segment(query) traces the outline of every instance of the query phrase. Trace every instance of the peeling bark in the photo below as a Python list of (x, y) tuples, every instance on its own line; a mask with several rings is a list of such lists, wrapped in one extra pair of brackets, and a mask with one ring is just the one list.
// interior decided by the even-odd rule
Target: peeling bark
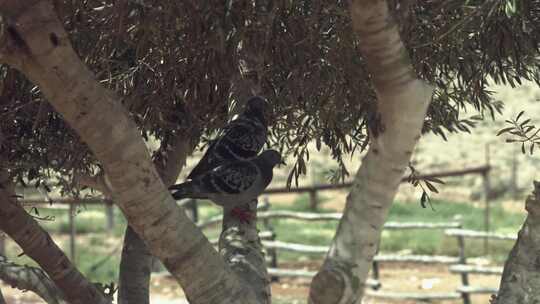
[(381, 125), (370, 127), (371, 145), (354, 179), (339, 226), (323, 265), (313, 280), (310, 291), (309, 302), (318, 304), (349, 303), (361, 303), (368, 274), (379, 243), (382, 229), (388, 212), (415, 145), (420, 135), (421, 128), (432, 93), (432, 87), (417, 79), (408, 60), (407, 53), (400, 38), (397, 26), (389, 14), (386, 1), (356, 0), (351, 3), (350, 10), (354, 28), (360, 40), (360, 48), (371, 74), (377, 96)]
[(23, 249), (24, 253), (38, 263), (41, 267), (64, 294), (66, 299), (71, 303), (76, 304), (88, 304), (97, 303), (106, 304), (110, 303), (99, 290), (80, 273), (63, 252), (54, 242), (50, 236), (20, 205), (16, 200), (13, 185), (7, 177), (5, 173), (1, 173), (0, 184), (0, 229), (6, 233)]
[(176, 204), (161, 180), (135, 124), (114, 94), (101, 86), (73, 50), (66, 32), (53, 11), (51, 2), (44, 0), (26, 1), (2, 0), (0, 4), (0, 11), (9, 24), (2, 46), (0, 60), (17, 68), (38, 86), (51, 104), (77, 132), (100, 161), (113, 189), (115, 202), (124, 213), (130, 225), (145, 242), (152, 253), (163, 261), (166, 267), (178, 281), (193, 304), (234, 303), (254, 303), (255, 294), (237, 278), (201, 232)]
[(526, 200), (526, 208), (528, 215), (518, 235), (518, 238), (505, 264), (501, 280), (498, 296), (493, 296), (492, 304), (529, 304), (540, 303), (540, 263), (540, 182), (534, 182), (535, 189), (533, 195), (529, 195)]
[(38, 268), (20, 265), (14, 263), (7, 260), (6, 256), (0, 256), (0, 279), (11, 286), (24, 291), (31, 291), (35, 293), (44, 300), (47, 304), (61, 304), (66, 303), (63, 299), (64, 297), (61, 291), (56, 286), (47, 276), (44, 271)]

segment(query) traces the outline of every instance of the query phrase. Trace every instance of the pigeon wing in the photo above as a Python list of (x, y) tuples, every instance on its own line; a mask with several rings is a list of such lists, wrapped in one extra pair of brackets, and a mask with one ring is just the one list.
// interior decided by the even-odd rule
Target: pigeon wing
[(251, 188), (256, 181), (259, 174), (257, 168), (253, 163), (246, 161), (237, 161), (216, 168), (201, 178), (201, 189), (210, 193), (229, 195), (238, 194), (246, 191)]
[(219, 140), (213, 140), (210, 144), (202, 158), (192, 170), (186, 178), (192, 180), (197, 177), (211, 170), (219, 165), (219, 160), (216, 156), (216, 146)]
[(266, 142), (266, 130), (263, 125), (258, 125), (254, 122), (246, 119), (238, 122), (234, 128), (231, 128), (226, 132), (221, 144), (227, 148), (231, 153), (235, 155), (237, 159), (249, 159), (256, 156)]

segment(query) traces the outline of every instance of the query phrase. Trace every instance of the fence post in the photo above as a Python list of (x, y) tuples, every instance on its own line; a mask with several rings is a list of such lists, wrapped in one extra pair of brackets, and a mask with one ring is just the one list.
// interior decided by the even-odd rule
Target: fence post
[(75, 239), (76, 230), (75, 219), (75, 202), (73, 202), (69, 204), (69, 215), (68, 220), (69, 218), (70, 239), (70, 254), (71, 262), (75, 265), (76, 265), (75, 256), (76, 252)]
[[(372, 263), (372, 276), (374, 280), (378, 282), (379, 280), (380, 275), (379, 274), (379, 263), (374, 260)], [(372, 287), (373, 290), (377, 290), (379, 288), (375, 286)]]
[[(465, 264), (467, 263), (466, 259), (465, 244), (464, 236), (459, 235), (457, 236), (456, 237), (457, 241), (459, 250), (459, 263), (461, 264)], [(463, 286), (467, 286), (469, 285), (469, 281), (468, 274), (464, 272), (460, 274), (461, 278), (461, 281)], [(464, 304), (469, 304), (471, 303), (470, 296), (468, 293), (463, 293), (461, 294), (463, 301)], [(460, 224), (459, 228), (461, 229), (462, 227), (461, 223), (462, 219), (460, 215), (456, 215), (454, 219), (460, 222)]]
[(309, 191), (310, 206), (310, 210), (315, 211), (317, 210), (318, 201), (317, 194), (317, 190), (313, 188), (313, 189)]
[(107, 221), (107, 227), (106, 227), (109, 232), (111, 232), (114, 228), (115, 221), (114, 220), (114, 209), (113, 202), (109, 200), (105, 200), (106, 215)]
[[(490, 191), (491, 193), (490, 184), (490, 178), (489, 173), (491, 169), (487, 170), (482, 173), (484, 190), (485, 211), (484, 218), (484, 229), (487, 234), (490, 230)], [(489, 144), (486, 144), (485, 148), (485, 152), (486, 164), (489, 168), (490, 164), (490, 153)], [(484, 240), (484, 253), (486, 256), (489, 252), (489, 239), (487, 236)]]

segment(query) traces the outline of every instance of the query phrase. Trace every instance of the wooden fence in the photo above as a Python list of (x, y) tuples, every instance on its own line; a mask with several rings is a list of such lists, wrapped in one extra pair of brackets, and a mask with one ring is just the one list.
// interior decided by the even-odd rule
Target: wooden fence
[[(94, 205), (105, 205), (107, 220), (107, 229), (112, 231), (114, 224), (114, 209), (111, 202), (102, 197), (82, 198), (63, 197), (47, 199), (39, 196), (32, 198), (24, 198), (19, 201), (25, 206), (48, 205), (56, 209), (69, 209), (70, 213), (69, 219), (70, 233), (70, 257), (74, 263), (75, 261), (76, 246), (75, 209), (75, 204)], [(471, 174), (481, 175), (484, 181), (485, 189), (485, 200), (486, 204), (485, 213), (485, 231), (489, 232), (489, 178), (490, 166), (488, 164), (483, 166), (428, 174), (418, 176), (419, 179), (426, 178), (437, 178), (459, 176)], [(349, 187), (353, 184), (347, 181), (346, 183), (336, 184), (315, 185), (307, 187), (287, 188), (287, 187), (267, 189), (264, 193), (266, 195), (289, 193), (309, 193), (311, 210), (316, 210), (318, 205), (318, 192), (322, 191), (343, 189)], [(196, 223), (198, 220), (198, 214), (197, 205), (193, 200), (188, 200), (183, 203)], [(267, 214), (263, 213), (258, 216), (260, 218), (269, 218), (282, 216), (284, 211), (272, 211)], [(210, 225), (215, 222), (221, 221), (221, 215), (201, 224), (201, 226)], [(336, 214), (326, 214), (325, 217), (332, 217), (337, 220), (340, 215)], [(485, 238), (485, 252), (487, 254), (488, 238)], [(314, 216), (314, 220), (320, 220), (316, 215), (309, 215)], [(0, 250), (2, 245), (2, 239), (0, 236)], [(407, 178), (403, 178), (401, 182), (406, 182)]]
[[(469, 264), (465, 252), (465, 238), (477, 239), (506, 240), (515, 241), (518, 237), (514, 234), (500, 234), (461, 229), (462, 225), (459, 221), (441, 223), (411, 223), (387, 222), (383, 230), (416, 230), (423, 229), (443, 231), (444, 235), (456, 238), (459, 251), (458, 256), (401, 255), (395, 254), (377, 254), (374, 258), (372, 270), (372, 278), (367, 281), (366, 286), (373, 288), (366, 293), (372, 297), (402, 300), (431, 301), (457, 299), (461, 298), (464, 304), (471, 304), (470, 296), (474, 294), (493, 294), (497, 292), (497, 287), (475, 286), (470, 284), (469, 274), (484, 275), (502, 275), (502, 267), (487, 267), (473, 264)], [(413, 292), (394, 292), (380, 289), (384, 284), (380, 280), (380, 263), (400, 263), (444, 264), (448, 266), (449, 272), (460, 275), (461, 285), (454, 291), (432, 293), (430, 292), (421, 293)], [(269, 273), (274, 281), (281, 277), (303, 277), (310, 278), (316, 274), (312, 271), (279, 268), (278, 251), (287, 251), (317, 256), (319, 257), (328, 251), (328, 246), (315, 246), (307, 244), (290, 243), (278, 241), (271, 225), (267, 220), (272, 219), (292, 219), (306, 221), (326, 221), (339, 220), (342, 214), (336, 213), (321, 214), (284, 211), (263, 211), (258, 213), (258, 218), (263, 220), (266, 231), (261, 232), (262, 244), (268, 253)], [(214, 218), (202, 223), (200, 227), (209, 227), (211, 223), (215, 223)]]

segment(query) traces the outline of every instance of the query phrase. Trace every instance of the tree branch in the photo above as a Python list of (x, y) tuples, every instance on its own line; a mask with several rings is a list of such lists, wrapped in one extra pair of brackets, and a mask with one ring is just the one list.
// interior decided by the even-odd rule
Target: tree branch
[[(135, 124), (115, 95), (100, 85), (72, 48), (67, 34), (54, 12), (51, 2), (44, 0), (29, 3), (23, 2), (23, 10), (10, 10), (14, 1), (2, 0), (0, 4), (0, 12), (8, 18), (10, 33), (9, 38), (18, 49), (10, 54), (22, 59), (15, 66), (36, 84), (54, 107), (83, 139), (103, 166), (114, 193), (114, 200), (126, 216), (129, 224), (148, 246), (151, 252), (162, 260), (166, 267), (182, 286), (191, 303), (253, 303), (254, 293), (244, 286), (225, 263), (202, 233), (177, 205), (161, 180)], [(3, 47), (0, 53), (9, 53), (11, 49)]]
[(49, 304), (61, 304), (66, 303), (63, 299), (64, 297), (62, 293), (49, 278), (44, 271), (38, 268), (27, 266), (18, 265), (12, 262), (9, 262), (5, 256), (0, 255), (0, 279), (6, 283), (21, 290), (25, 291), (29, 290), (35, 293)]
[(110, 303), (99, 290), (81, 274), (69, 260), (63, 252), (54, 242), (50, 236), (17, 202), (13, 186), (6, 172), (0, 172), (0, 229), (6, 233), (23, 249), (24, 253), (38, 263), (42, 268), (63, 292), (67, 300), (74, 304), (99, 303), (106, 304)]
[(353, 25), (360, 41), (360, 48), (372, 77), (378, 101), (378, 121), (370, 125), (371, 145), (354, 179), (346, 204), (345, 210), (332, 244), (322, 267), (313, 280), (311, 285), (309, 302), (318, 304), (361, 303), (366, 280), (379, 243), (381, 233), (387, 214), (419, 136), (420, 132), (433, 89), (415, 77), (404, 46), (400, 38), (397, 26), (389, 14), (386, 1), (378, 0), (356, 0), (351, 3), (350, 8)]
[[(148, 248), (144, 242), (129, 225), (126, 228), (120, 266), (118, 300), (119, 304), (128, 303), (135, 303), (144, 304), (150, 301), (149, 293), (151, 273), (152, 256)], [(163, 158), (156, 158), (155, 164), (165, 185), (173, 185), (185, 164), (188, 155), (192, 153), (194, 146), (191, 139), (185, 136), (175, 136), (170, 146), (166, 143), (162, 143), (161, 147)]]

